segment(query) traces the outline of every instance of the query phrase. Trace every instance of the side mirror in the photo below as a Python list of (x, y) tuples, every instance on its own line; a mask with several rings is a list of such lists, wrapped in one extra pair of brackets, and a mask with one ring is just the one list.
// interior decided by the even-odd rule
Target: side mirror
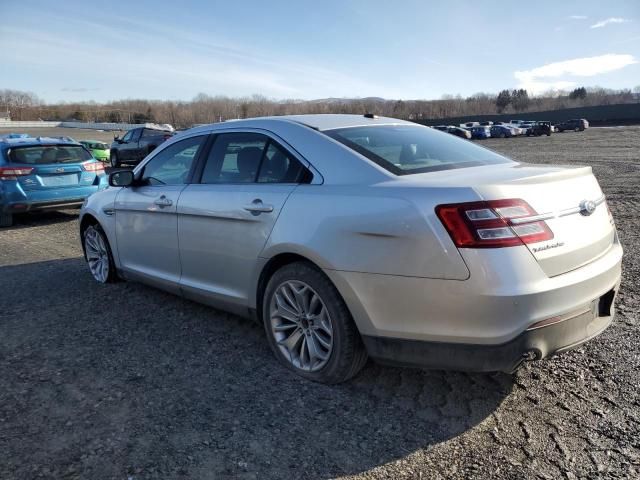
[(109, 185), (113, 187), (128, 187), (134, 185), (134, 174), (132, 170), (122, 170), (111, 173), (109, 176)]
[(115, 140), (113, 141), (119, 141), (120, 139), (119, 135), (114, 135), (113, 139)]

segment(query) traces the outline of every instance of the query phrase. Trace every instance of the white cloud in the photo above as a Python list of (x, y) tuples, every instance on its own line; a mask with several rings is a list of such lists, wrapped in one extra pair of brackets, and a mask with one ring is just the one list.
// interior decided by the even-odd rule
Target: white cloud
[(574, 20), (586, 20), (588, 17), (584, 15), (572, 15), (567, 18)]
[(590, 26), (591, 29), (601, 28), (606, 26), (610, 24), (614, 24), (627, 23), (632, 21), (629, 19), (622, 18), (616, 17), (611, 17), (604, 20), (602, 20)]
[[(638, 62), (632, 55), (624, 54), (607, 54), (600, 56), (581, 58), (551, 63), (528, 70), (514, 72), (514, 76), (519, 82), (518, 88), (525, 88), (535, 93), (553, 89), (564, 89), (574, 87), (576, 82), (558, 77), (572, 76), (577, 77), (589, 77), (618, 70)], [(559, 80), (548, 81), (555, 78)]]

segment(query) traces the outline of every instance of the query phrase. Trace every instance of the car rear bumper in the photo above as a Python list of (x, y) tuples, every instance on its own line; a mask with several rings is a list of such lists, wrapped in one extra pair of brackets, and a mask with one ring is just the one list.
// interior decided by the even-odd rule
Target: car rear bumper
[(380, 362), (394, 365), (423, 367), (469, 371), (496, 371), (513, 372), (525, 361), (542, 359), (576, 347), (601, 334), (612, 323), (614, 312), (613, 303), (616, 291), (612, 290), (593, 302), (592, 308), (549, 325), (528, 329), (510, 341), (497, 345), (485, 345), (420, 341), (383, 337), (363, 336), (363, 340), (370, 356)]
[(40, 210), (50, 210), (80, 207), (86, 198), (92, 194), (106, 187), (102, 182), (98, 185), (62, 188), (49, 190), (23, 190), (20, 188), (8, 188), (0, 189), (0, 211), (7, 213), (19, 213)]
[(4, 205), (2, 211), (6, 213), (24, 213), (32, 211), (55, 210), (59, 209), (76, 208), (81, 207), (84, 201), (84, 197), (82, 198), (76, 198), (64, 199), (47, 202), (20, 202)]
[[(485, 249), (465, 253), (464, 257), (471, 273), (468, 280), (459, 281), (324, 270), (342, 295), (373, 357), (378, 357), (390, 362), (406, 363), (418, 365), (468, 369), (476, 362), (483, 369), (507, 370), (515, 365), (524, 351), (537, 350), (541, 358), (589, 339), (607, 326), (611, 320), (606, 318), (590, 319), (584, 316), (602, 296), (611, 291), (617, 292), (620, 284), (622, 248), (616, 241), (604, 255), (589, 264), (570, 272), (552, 277), (544, 273), (526, 248)], [(533, 326), (558, 317), (567, 318), (565, 325), (550, 326), (536, 333), (529, 332)], [(562, 335), (555, 344), (550, 340), (558, 329), (574, 327), (579, 331)], [(433, 348), (434, 356), (423, 353)]]

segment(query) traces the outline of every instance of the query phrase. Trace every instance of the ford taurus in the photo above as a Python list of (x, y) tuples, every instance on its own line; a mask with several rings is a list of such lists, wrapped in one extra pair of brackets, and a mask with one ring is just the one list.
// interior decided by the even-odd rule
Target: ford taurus
[(600, 334), (612, 322), (614, 299), (620, 283), (622, 251), (605, 197), (589, 167), (537, 165), (516, 162), (454, 136), (405, 121), (368, 115), (310, 115), (250, 119), (197, 127), (173, 137), (145, 158), (134, 170), (110, 173), (110, 187), (91, 196), (81, 210), (80, 232), (90, 273), (101, 284), (129, 278), (262, 322), (269, 343), (279, 361), (307, 379), (328, 383), (344, 382), (360, 370), (368, 357), (399, 365), (484, 371), (513, 371), (525, 360), (541, 359), (576, 346)]

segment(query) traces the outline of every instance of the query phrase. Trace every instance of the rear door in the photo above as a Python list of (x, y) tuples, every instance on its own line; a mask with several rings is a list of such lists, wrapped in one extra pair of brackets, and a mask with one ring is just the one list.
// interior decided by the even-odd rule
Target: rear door
[(141, 277), (146, 281), (168, 290), (179, 292), (178, 284), (181, 270), (178, 248), (177, 221), (176, 210), (181, 193), (186, 185), (196, 158), (204, 144), (206, 136), (201, 135), (187, 138), (173, 144), (154, 155), (137, 173), (140, 177), (138, 186), (123, 188), (117, 195), (115, 205), (116, 227), (116, 240), (118, 253), (123, 269), (131, 275)]
[(181, 195), (178, 206), (178, 234), (180, 246), (182, 270), (181, 286), (185, 296), (242, 313), (246, 313), (250, 281), (255, 270), (257, 259), (267, 240), (286, 200), (302, 178), (306, 169), (302, 162), (273, 139), (263, 134), (251, 132), (236, 132), (217, 135), (202, 170), (200, 183), (187, 186)]

